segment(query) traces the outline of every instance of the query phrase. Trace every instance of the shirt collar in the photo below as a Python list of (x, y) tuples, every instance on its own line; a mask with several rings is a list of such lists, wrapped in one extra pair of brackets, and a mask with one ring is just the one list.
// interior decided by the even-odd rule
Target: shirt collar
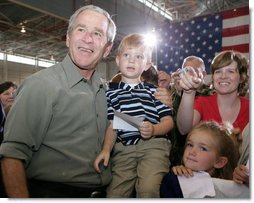
[[(129, 90), (132, 89), (131, 86), (121, 81), (119, 84), (119, 87), (123, 89)], [(133, 89), (144, 89), (144, 85), (142, 81), (141, 83), (140, 83), (133, 87)]]
[[(87, 81), (87, 80), (83, 78), (83, 77), (78, 70), (78, 67), (74, 64), (69, 55), (70, 54), (67, 54), (63, 61), (62, 66), (64, 70), (65, 74), (66, 72), (66, 77), (68, 82), (69, 88), (71, 88), (75, 85), (81, 81)], [(99, 88), (103, 87), (105, 90), (104, 80), (100, 77), (99, 73), (95, 70), (92, 76), (91, 81), (92, 85), (97, 87)]]

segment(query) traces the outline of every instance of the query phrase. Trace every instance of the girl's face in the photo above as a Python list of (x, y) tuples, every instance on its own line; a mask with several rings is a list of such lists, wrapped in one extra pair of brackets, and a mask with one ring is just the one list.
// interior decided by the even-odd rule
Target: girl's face
[(186, 145), (184, 153), (183, 158), (184, 165), (188, 168), (192, 169), (194, 171), (201, 171), (212, 172), (213, 169), (218, 159), (218, 156), (216, 144), (211, 134), (208, 132), (204, 130), (197, 130), (199, 129), (192, 131), (190, 136), (189, 137), (186, 141)]
[(144, 70), (147, 70), (148, 66), (147, 58), (145, 54), (145, 50), (143, 47), (135, 48), (130, 47), (126, 47), (121, 54), (116, 57), (116, 62), (122, 74), (122, 80), (127, 83), (139, 83), (140, 81), (140, 77)]
[(215, 90), (216, 88), (217, 93), (224, 94), (229, 94), (233, 92), (237, 92), (240, 81), (240, 75), (237, 67), (237, 63), (234, 61), (229, 65), (224, 67), (216, 70), (215, 71), (213, 75), (213, 81)]

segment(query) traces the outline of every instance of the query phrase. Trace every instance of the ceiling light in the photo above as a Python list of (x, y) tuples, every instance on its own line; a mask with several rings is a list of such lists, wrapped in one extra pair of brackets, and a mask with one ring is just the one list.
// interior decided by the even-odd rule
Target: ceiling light
[(22, 26), (20, 31), (21, 33), (25, 33), (26, 32), (25, 27), (26, 26)]

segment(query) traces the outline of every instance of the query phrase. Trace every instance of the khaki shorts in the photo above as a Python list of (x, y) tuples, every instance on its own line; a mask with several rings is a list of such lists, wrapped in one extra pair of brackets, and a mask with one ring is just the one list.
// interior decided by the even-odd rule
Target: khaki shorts
[(155, 198), (159, 197), (159, 190), (161, 182), (163, 177), (169, 170), (170, 164), (169, 157), (171, 145), (170, 141), (165, 138), (153, 138), (148, 140), (140, 140), (137, 145), (124, 146), (122, 143), (117, 143), (115, 144), (112, 156), (112, 181), (107, 189), (107, 197), (132, 197), (134, 190), (136, 193), (136, 197), (149, 198)]

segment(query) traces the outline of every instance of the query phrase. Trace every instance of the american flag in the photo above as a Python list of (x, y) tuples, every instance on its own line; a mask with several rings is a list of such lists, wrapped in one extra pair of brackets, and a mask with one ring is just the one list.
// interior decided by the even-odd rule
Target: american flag
[(207, 73), (210, 73), (210, 65), (212, 60), (217, 53), (223, 50), (234, 50), (239, 51), (245, 54), (248, 59), (249, 57), (249, 7), (244, 7), (238, 9), (230, 10), (212, 15), (208, 15), (194, 18), (188, 21), (174, 22), (168, 22), (156, 30), (158, 38), (160, 39), (157, 46), (157, 57), (156, 62), (159, 70), (163, 70), (167, 72), (173, 72), (181, 67), (184, 58), (190, 55), (200, 56), (204, 61), (206, 65), (206, 69)]

